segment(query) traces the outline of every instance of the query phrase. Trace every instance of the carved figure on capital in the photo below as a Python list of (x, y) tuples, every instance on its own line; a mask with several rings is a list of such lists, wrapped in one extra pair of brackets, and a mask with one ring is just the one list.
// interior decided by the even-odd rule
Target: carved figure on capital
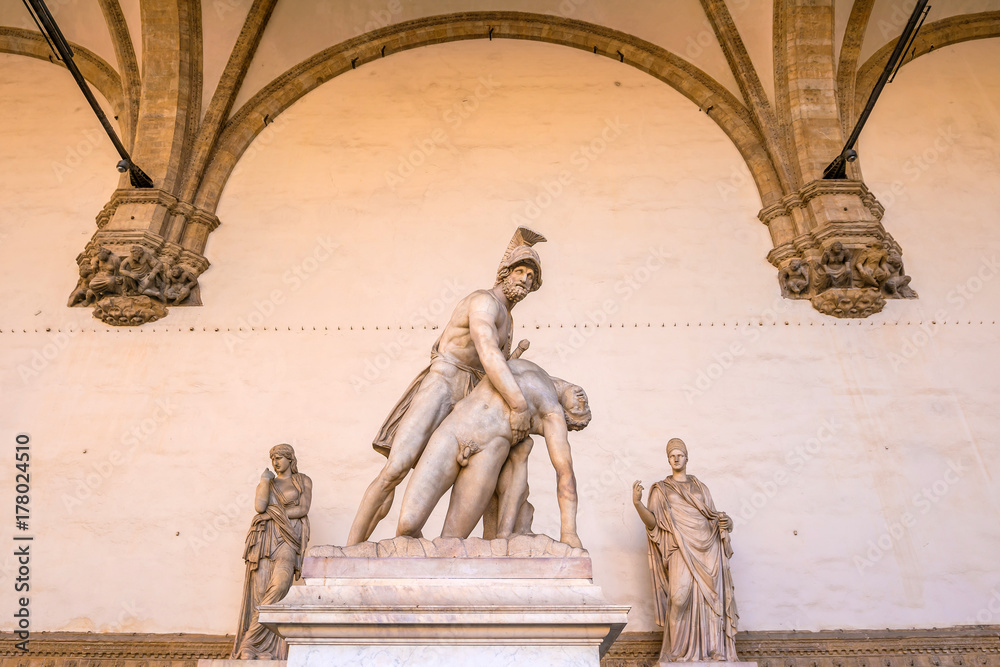
[(123, 279), (123, 294), (135, 296), (142, 295), (163, 299), (164, 275), (163, 265), (151, 252), (141, 245), (133, 245), (130, 250), (130, 254), (121, 262), (120, 273)]
[(850, 264), (850, 254), (840, 241), (836, 241), (822, 254), (821, 265), (826, 276), (828, 286), (835, 288), (846, 288), (851, 287), (852, 275)]
[(265, 469), (257, 486), (254, 501), (255, 514), (247, 535), (244, 556), (246, 570), (237, 631), (231, 659), (264, 660), (287, 660), (288, 648), (285, 640), (261, 624), (258, 619), (259, 606), (279, 602), (290, 590), (293, 580), (300, 577), (310, 531), (308, 516), (312, 497), (312, 483), (309, 477), (299, 472), (294, 450), (289, 444), (279, 444), (269, 451), (273, 470)]
[(164, 299), (168, 304), (175, 305), (180, 305), (189, 297), (198, 284), (196, 274), (184, 266), (179, 264), (175, 264), (166, 271), (166, 284), (163, 290), (163, 295)]
[(903, 265), (901, 255), (897, 249), (890, 248), (887, 254), (886, 265), (889, 274), (882, 285), (882, 289), (886, 296), (904, 298), (916, 298), (917, 296), (913, 289), (908, 286), (912, 278), (906, 275)]
[(854, 265), (861, 287), (871, 287), (880, 288), (890, 273), (887, 263), (888, 255), (883, 242), (875, 241), (859, 252)]
[(121, 260), (116, 254), (106, 247), (100, 247), (91, 259), (92, 277), (89, 284), (89, 289), (95, 299), (108, 295), (121, 294), (122, 278), (119, 273)]
[(637, 480), (633, 485), (633, 504), (646, 528), (653, 584), (656, 622), (665, 627), (660, 662), (738, 661), (735, 645), (738, 616), (729, 564), (732, 553), (729, 534), (734, 524), (728, 515), (716, 509), (708, 488), (699, 480), (686, 472), (688, 457), (687, 447), (682, 440), (675, 438), (669, 441), (666, 448), (672, 474), (651, 487), (646, 506), (642, 502), (642, 484)]
[(779, 283), (781, 287), (783, 296), (787, 298), (797, 298), (803, 295), (809, 289), (810, 283), (810, 275), (808, 265), (800, 259), (796, 258), (791, 260), (788, 265), (779, 272)]
[(90, 261), (81, 261), (78, 266), (79, 278), (76, 288), (69, 298), (68, 306), (72, 307), (81, 302), (85, 306), (92, 304), (96, 300), (96, 296), (90, 287), (90, 283), (94, 275), (94, 269)]

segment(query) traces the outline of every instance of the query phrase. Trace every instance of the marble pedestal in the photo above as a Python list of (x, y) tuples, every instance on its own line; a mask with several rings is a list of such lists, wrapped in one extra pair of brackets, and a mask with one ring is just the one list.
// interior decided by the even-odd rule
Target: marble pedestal
[(625, 626), (628, 606), (610, 605), (593, 581), (590, 555), (544, 536), (519, 536), (509, 540), (399, 538), (349, 547), (313, 547), (303, 566), (304, 586), (294, 586), (282, 602), (260, 608), (260, 622), (285, 637), (289, 646), (288, 667), (314, 667), (333, 665), (441, 665), (464, 664), (480, 667), (517, 664), (586, 667), (599, 667), (600, 658)]

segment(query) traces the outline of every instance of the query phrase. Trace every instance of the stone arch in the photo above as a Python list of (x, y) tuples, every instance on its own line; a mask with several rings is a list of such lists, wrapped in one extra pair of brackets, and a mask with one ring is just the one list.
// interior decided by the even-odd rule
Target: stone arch
[(580, 21), (552, 16), (519, 12), (468, 12), (419, 19), (385, 27), (335, 45), (294, 66), (268, 84), (236, 112), (223, 129), (193, 203), (199, 209), (214, 213), (226, 182), (243, 153), (259, 132), (279, 114), (304, 95), (332, 78), (364, 64), (401, 51), (459, 40), (500, 38), (533, 40), (573, 47), (620, 60), (666, 83), (696, 104), (718, 124), (738, 149), (749, 167), (765, 207), (781, 199), (785, 188), (748, 109), (717, 81), (695, 66), (663, 48), (622, 32)]
[[(902, 67), (919, 57), (940, 48), (970, 40), (1000, 37), (1000, 10), (973, 14), (959, 15), (933, 22), (923, 27), (915, 39), (908, 54), (903, 58)], [(857, 74), (855, 88), (854, 113), (851, 124), (855, 123), (860, 112), (871, 93), (898, 40), (893, 40), (882, 47), (863, 64)]]
[[(75, 61), (85, 79), (97, 89), (111, 105), (116, 116), (122, 117), (126, 109), (121, 78), (111, 65), (91, 51), (75, 43), (71, 43)], [(40, 33), (18, 28), (0, 27), (0, 52), (36, 58), (62, 66), (58, 61), (54, 61), (49, 47)]]

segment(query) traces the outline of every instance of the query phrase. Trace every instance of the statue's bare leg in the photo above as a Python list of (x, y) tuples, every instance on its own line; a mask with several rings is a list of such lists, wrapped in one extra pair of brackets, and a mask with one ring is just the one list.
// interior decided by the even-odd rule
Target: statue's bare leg
[(515, 525), (528, 496), (528, 471), (527, 464), (529, 455), (533, 446), (533, 440), (529, 436), (510, 449), (507, 459), (503, 466), (497, 483), (498, 505), (497, 538), (509, 538), (514, 531)]
[(418, 537), (426, 521), (440, 499), (456, 480), (460, 470), (460, 466), (457, 460), (460, 446), (458, 440), (448, 429), (447, 419), (432, 435), (411, 476), (403, 498), (396, 534)]
[(496, 488), (499, 475), (510, 449), (509, 439), (501, 437), (494, 437), (482, 447), (480, 452), (471, 457), (467, 466), (459, 472), (453, 488), (441, 536), (467, 538), (482, 517)]
[(395, 434), (387, 461), (375, 480), (369, 485), (362, 499), (347, 540), (348, 546), (368, 540), (377, 525), (387, 514), (392, 505), (395, 487), (400, 483), (415, 464), (431, 434), (451, 410), (455, 401), (453, 379), (434, 371), (433, 367), (422, 382)]

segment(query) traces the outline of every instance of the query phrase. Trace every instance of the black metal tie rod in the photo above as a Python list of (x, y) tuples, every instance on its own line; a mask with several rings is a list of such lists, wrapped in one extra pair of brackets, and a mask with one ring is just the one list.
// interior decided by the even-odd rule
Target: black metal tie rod
[(134, 163), (96, 99), (74, 61), (72, 51), (58, 26), (46, 6), (43, 0), (22, 0), (55, 55), (67, 67), (94, 111), (122, 159), (118, 164), (118, 170), (122, 172), (128, 170), (132, 187), (139, 188), (153, 188), (153, 181)]
[(859, 118), (840, 154), (824, 170), (823, 179), (847, 179), (846, 163), (855, 160), (857, 156), (854, 146), (883, 89), (890, 79), (898, 69), (905, 54), (908, 50), (923, 23), (929, 8), (927, 4), (929, 0), (918, 0), (910, 17), (902, 33)]

